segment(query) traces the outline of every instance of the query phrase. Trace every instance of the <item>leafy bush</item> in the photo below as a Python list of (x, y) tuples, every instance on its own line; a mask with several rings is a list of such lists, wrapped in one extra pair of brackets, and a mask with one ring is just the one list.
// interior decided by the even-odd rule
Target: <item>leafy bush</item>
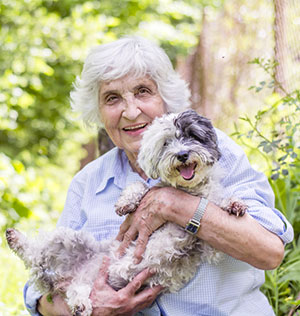
[(82, 151), (78, 147), (79, 145), (74, 144), (77, 153), (70, 154), (75, 158), (67, 162), (67, 157), (65, 157), (66, 164), (64, 168), (53, 165), (48, 162), (38, 168), (26, 167), (16, 158), (12, 159), (3, 154), (0, 154), (0, 202), (1, 206), (0, 219), (0, 262), (5, 262), (0, 267), (0, 316), (14, 316), (29, 315), (24, 306), (22, 293), (24, 285), (28, 278), (28, 274), (23, 263), (7, 246), (4, 233), (5, 228), (13, 226), (27, 233), (36, 231), (41, 228), (47, 230), (53, 229), (64, 203), (68, 186), (75, 171), (78, 167), (78, 159)]
[[(276, 207), (282, 211), (293, 227), (295, 235), (293, 242), (286, 246), (285, 257), (281, 265), (273, 271), (266, 271), (266, 281), (262, 289), (270, 301), (277, 316), (286, 315), (293, 312), (300, 303), (300, 205), (299, 201), (300, 183), (300, 115), (300, 91), (297, 90), (289, 93), (275, 80), (274, 71), (276, 63), (269, 60), (257, 59), (251, 61), (266, 71), (270, 78), (269, 82), (263, 81), (249, 89), (258, 93), (264, 89), (272, 89), (264, 105), (263, 109), (258, 111), (254, 118), (245, 117), (240, 118), (246, 123), (242, 126), (236, 127), (236, 131), (233, 135), (237, 136), (240, 143), (246, 148), (250, 160), (269, 176), (269, 180), (274, 191)], [(280, 92), (274, 94), (274, 88)]]
[(28, 280), (28, 274), (24, 266), (23, 262), (13, 255), (10, 250), (6, 247), (0, 245), (1, 258), (1, 262), (6, 262), (0, 266), (0, 274), (1, 278), (0, 289), (0, 316), (14, 316), (29, 315), (24, 306), (22, 293), (25, 282)]

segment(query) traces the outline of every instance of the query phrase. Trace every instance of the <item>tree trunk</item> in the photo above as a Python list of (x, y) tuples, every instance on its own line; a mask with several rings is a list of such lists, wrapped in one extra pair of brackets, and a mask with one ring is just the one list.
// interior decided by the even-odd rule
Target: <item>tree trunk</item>
[(80, 160), (80, 168), (81, 170), (84, 166), (98, 157), (104, 154), (115, 146), (112, 142), (111, 140), (104, 129), (100, 129), (98, 132), (97, 139), (93, 139), (88, 143), (83, 145), (82, 147), (86, 150), (87, 154), (86, 157)]
[(199, 104), (196, 104), (202, 114), (207, 115), (209, 114), (209, 95), (208, 91), (209, 83), (209, 78), (208, 74), (209, 66), (209, 56), (208, 33), (207, 35), (208, 29), (208, 23), (205, 12), (205, 8), (203, 8), (202, 19), (202, 31), (200, 35), (199, 43), (197, 51), (198, 65), (198, 89), (200, 97)]
[(275, 78), (278, 85), (275, 86), (275, 92), (282, 94), (284, 93), (284, 91), (288, 92), (287, 81), (287, 71), (288, 67), (287, 63), (288, 51), (287, 35), (287, 31), (286, 10), (287, 12), (286, 0), (274, 0), (275, 19), (274, 23), (275, 37), (275, 60), (279, 63), (275, 68)]
[(179, 59), (177, 62), (177, 70), (189, 84), (191, 92), (191, 98), (192, 108), (198, 112), (202, 114), (207, 116), (210, 112), (208, 86), (209, 88), (209, 81), (208, 70), (210, 66), (209, 50), (208, 39), (208, 35), (209, 27), (205, 12), (205, 8), (203, 8), (202, 19), (202, 29), (199, 37), (199, 41), (197, 46), (193, 54), (189, 55), (185, 60)]
[(80, 170), (86, 165), (90, 162), (94, 160), (96, 158), (97, 154), (97, 150), (95, 138), (88, 143), (83, 145), (82, 144), (82, 148), (87, 152), (87, 154), (84, 158), (80, 160)]

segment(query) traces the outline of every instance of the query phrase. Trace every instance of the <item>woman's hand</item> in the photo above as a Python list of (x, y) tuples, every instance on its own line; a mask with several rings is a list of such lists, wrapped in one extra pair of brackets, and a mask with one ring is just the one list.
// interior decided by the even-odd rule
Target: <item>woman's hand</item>
[(38, 304), (37, 309), (40, 314), (44, 316), (71, 316), (71, 313), (64, 299), (59, 295), (58, 294), (51, 296), (51, 300), (49, 302), (48, 295), (49, 294), (42, 296), (39, 300)]
[(126, 316), (130, 316), (147, 307), (152, 304), (152, 303), (163, 288), (160, 286), (156, 286), (152, 288), (147, 288), (137, 293), (141, 286), (147, 279), (153, 275), (148, 269), (144, 270), (133, 279), (127, 286), (117, 292), (107, 284), (109, 260), (110, 259), (104, 256), (103, 262), (91, 293), (90, 296), (93, 306), (93, 311), (92, 316), (115, 316), (119, 315)]
[[(200, 198), (190, 195), (185, 192), (169, 187), (154, 187), (148, 192), (142, 200), (137, 210), (133, 213), (128, 215), (120, 227), (119, 233), (116, 238), (122, 242), (118, 250), (121, 256), (125, 251), (129, 244), (137, 238), (136, 243), (136, 247), (134, 255), (136, 259), (136, 263), (138, 263), (142, 260), (142, 256), (146, 248), (148, 240), (151, 234), (166, 222), (171, 221), (184, 226), (193, 213), (193, 210), (196, 209)], [(184, 210), (188, 208), (186, 213), (187, 218), (180, 219), (180, 210)], [(178, 222), (182, 219), (182, 223)]]
[[(109, 257), (104, 257), (102, 264), (90, 295), (90, 298), (92, 302), (93, 310), (92, 316), (130, 316), (151, 305), (163, 288), (162, 286), (156, 286), (152, 288), (147, 288), (137, 293), (136, 293), (147, 279), (153, 275), (149, 269), (147, 269), (138, 274), (127, 286), (120, 290), (116, 291), (108, 285), (107, 281), (108, 275)], [(53, 295), (50, 303), (47, 298), (48, 295), (43, 295), (39, 301), (38, 308), (39, 313), (45, 316), (71, 316), (71, 313), (64, 299), (58, 295)]]

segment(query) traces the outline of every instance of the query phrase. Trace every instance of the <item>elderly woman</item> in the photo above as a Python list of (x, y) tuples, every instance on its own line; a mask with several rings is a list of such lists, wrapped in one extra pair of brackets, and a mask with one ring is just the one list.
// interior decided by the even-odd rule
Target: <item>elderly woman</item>
[[(109, 44), (101, 45), (92, 50), (86, 60), (81, 77), (77, 79), (74, 90), (71, 95), (73, 109), (81, 112), (84, 120), (88, 123), (95, 123), (104, 127), (116, 147), (104, 155), (89, 164), (75, 176), (70, 186), (64, 210), (57, 225), (91, 232), (98, 241), (116, 236), (122, 242), (119, 252), (123, 252), (132, 240), (137, 239), (137, 245), (135, 253), (137, 262), (141, 259), (151, 233), (166, 222), (170, 221), (184, 227), (193, 216), (201, 199), (174, 188), (153, 188), (146, 195), (137, 211), (124, 220), (115, 214), (114, 206), (123, 188), (136, 181), (142, 181), (152, 188), (157, 182), (148, 178), (136, 162), (142, 135), (154, 118), (162, 115), (167, 112), (179, 112), (188, 107), (190, 94), (186, 84), (173, 69), (169, 59), (163, 50), (145, 39), (134, 37), (127, 37)], [(151, 271), (145, 270), (123, 289), (116, 292), (106, 283), (108, 262), (104, 260), (91, 294), (93, 305), (93, 315), (191, 315), (275, 315), (266, 298), (259, 289), (264, 282), (264, 270), (277, 268), (283, 258), (284, 244), (291, 241), (293, 237), (293, 230), (282, 214), (274, 208), (274, 196), (265, 176), (253, 170), (241, 149), (228, 137), (220, 131), (216, 130), (222, 155), (220, 163), (227, 173), (222, 182), (228, 197), (235, 196), (245, 200), (249, 208), (245, 216), (238, 218), (229, 215), (210, 201), (206, 207), (197, 236), (227, 255), (220, 265), (201, 264), (195, 277), (177, 293), (159, 295), (161, 287), (148, 288), (138, 291), (143, 282), (151, 275)], [(53, 302), (48, 302), (46, 296), (41, 297), (30, 287), (25, 287), (25, 298), (26, 304), (32, 315), (68, 315), (69, 313), (63, 300), (58, 296), (54, 296)]]

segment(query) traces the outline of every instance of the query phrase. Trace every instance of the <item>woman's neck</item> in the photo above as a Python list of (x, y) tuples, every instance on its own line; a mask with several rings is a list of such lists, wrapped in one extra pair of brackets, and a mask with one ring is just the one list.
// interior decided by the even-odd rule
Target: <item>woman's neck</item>
[(129, 163), (133, 171), (137, 173), (145, 180), (149, 179), (148, 178), (144, 172), (140, 167), (137, 161), (137, 158), (138, 154), (132, 153), (130, 153), (126, 152), (127, 158), (128, 156)]

